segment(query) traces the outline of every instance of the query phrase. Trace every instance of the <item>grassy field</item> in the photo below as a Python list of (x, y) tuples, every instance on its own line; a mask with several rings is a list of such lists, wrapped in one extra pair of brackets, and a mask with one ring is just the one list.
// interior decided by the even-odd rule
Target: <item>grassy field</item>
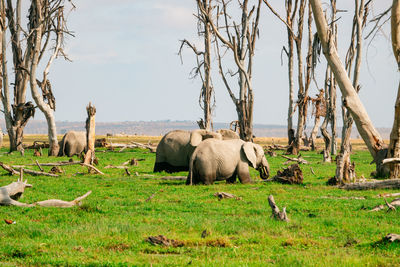
[[(30, 265), (113, 266), (173, 266), (177, 265), (210, 266), (394, 266), (400, 265), (400, 245), (378, 242), (388, 233), (400, 233), (399, 212), (367, 212), (373, 207), (384, 202), (377, 194), (392, 192), (392, 190), (360, 191), (352, 192), (326, 186), (326, 181), (335, 174), (335, 164), (322, 164), (322, 155), (314, 152), (303, 152), (303, 157), (312, 164), (301, 166), (304, 174), (304, 185), (286, 185), (262, 182), (255, 170), (250, 170), (255, 184), (250, 185), (217, 183), (210, 186), (185, 186), (183, 181), (161, 180), (167, 173), (155, 174), (151, 172), (156, 155), (140, 149), (111, 152), (100, 149), (96, 154), (99, 159), (99, 169), (105, 172), (106, 176), (81, 174), (88, 171), (83, 167), (77, 166), (62, 167), (66, 173), (58, 178), (25, 176), (34, 188), (27, 188), (21, 202), (29, 203), (52, 198), (70, 200), (90, 190), (94, 192), (84, 201), (82, 206), (68, 209), (35, 207), (27, 208), (2, 206), (0, 212), (0, 266)], [(24, 158), (17, 154), (0, 154), (0, 161), (12, 165), (33, 163), (36, 159), (40, 162), (53, 162), (68, 159), (51, 157), (34, 157), (32, 150), (27, 150)], [(356, 175), (368, 177), (374, 169), (369, 153), (362, 148), (351, 157), (356, 163)], [(267, 199), (270, 194), (274, 194), (275, 200), (280, 207), (286, 206), (290, 222), (278, 222), (271, 218), (271, 211)], [(162, 235), (180, 242), (180, 247), (155, 246), (147, 242), (146, 237)], [(127, 176), (123, 170), (103, 168), (108, 164), (119, 165), (132, 158), (145, 159), (129, 169), (133, 176)], [(273, 175), (284, 166), (285, 159), (279, 156), (279, 151), (277, 157), (267, 157)], [(0, 168), (0, 187), (17, 180)], [(232, 193), (242, 199), (224, 199), (219, 201), (213, 194), (222, 191)], [(142, 142), (157, 142), (158, 138), (140, 137)], [(9, 225), (4, 223), (3, 219), (13, 219), (17, 224)], [(205, 229), (210, 234), (204, 238), (200, 237)], [(265, 144), (272, 141), (258, 139), (257, 142)], [(184, 172), (173, 175), (185, 176)], [(155, 193), (150, 202), (146, 200)], [(30, 140), (39, 140), (37, 135)], [(8, 151), (4, 147), (0, 152)]]

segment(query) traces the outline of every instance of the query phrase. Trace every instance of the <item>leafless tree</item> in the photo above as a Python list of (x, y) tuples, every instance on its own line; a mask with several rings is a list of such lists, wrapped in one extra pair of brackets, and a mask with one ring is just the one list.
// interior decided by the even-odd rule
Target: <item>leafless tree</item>
[[(348, 76), (353, 82), (353, 86), (358, 92), (360, 89), (359, 78), (362, 59), (362, 45), (363, 39), (362, 34), (367, 20), (369, 4), (372, 2), (368, 0), (366, 4), (364, 0), (355, 0), (355, 9), (351, 36), (349, 48), (346, 55), (345, 66)], [(350, 138), (353, 122), (350, 112), (346, 109), (345, 105), (342, 105), (342, 114), (343, 120), (342, 137), (340, 153), (337, 159), (336, 179), (338, 183), (348, 182), (354, 178), (356, 178), (351, 176), (355, 173), (351, 169), (351, 164), (350, 155), (351, 149)]]
[[(199, 0), (197, 0), (201, 13), (207, 20), (212, 29), (212, 32), (215, 37), (216, 51), (218, 62), (219, 72), (231, 98), (236, 107), (239, 125), (239, 132), (241, 139), (249, 141), (253, 136), (253, 113), (254, 95), (252, 82), (253, 64), (253, 59), (255, 52), (255, 46), (258, 33), (258, 28), (260, 15), (260, 11), (262, 0), (258, 0), (257, 5), (253, 5), (249, 10), (249, 0), (242, 0), (238, 1), (241, 13), (241, 18), (240, 23), (232, 19), (232, 17), (228, 12), (228, 6), (232, 1), (217, 0), (215, 7), (211, 10), (206, 10)], [(233, 55), (233, 60), (237, 69), (235, 72), (231, 71), (224, 71), (222, 59), (228, 54)], [(239, 90), (239, 96), (235, 95), (228, 81), (229, 77), (237, 77)], [(214, 13), (209, 12), (214, 10)]]
[(342, 93), (343, 99), (343, 104), (349, 111), (353, 118), (359, 132), (377, 165), (378, 172), (381, 171), (380, 167), (383, 159), (380, 158), (380, 153), (385, 147), (382, 139), (380, 135), (374, 127), (345, 69), (338, 55), (334, 41), (334, 37), (332, 31), (328, 27), (320, 0), (310, 0), (314, 17), (318, 32), (318, 35), (321, 42), (324, 54), (334, 74), (335, 78)]
[[(400, 0), (393, 0), (392, 8), (391, 13), (391, 32), (392, 46), (395, 58), (398, 65), (398, 72), (400, 69)], [(400, 84), (399, 84), (397, 96), (395, 104), (395, 116), (393, 125), (390, 137), (390, 142), (388, 150), (388, 158), (400, 158), (400, 102)], [(400, 162), (390, 165), (390, 178), (400, 178)]]
[[(212, 103), (213, 89), (211, 73), (212, 35), (212, 30), (210, 25), (207, 20), (207, 18), (200, 10), (200, 6), (196, 6), (198, 11), (196, 16), (198, 20), (198, 35), (204, 39), (204, 51), (199, 51), (194, 44), (185, 39), (181, 41), (181, 45), (179, 50), (179, 54), (182, 59), (182, 50), (185, 45), (191, 49), (196, 56), (196, 60), (197, 66), (192, 71), (192, 78), (195, 78), (199, 76), (202, 82), (202, 86), (199, 101), (200, 105), (204, 112), (204, 119), (199, 121), (199, 127), (208, 130), (212, 130), (212, 109), (214, 105)], [(196, 5), (201, 5), (201, 8), (205, 10), (206, 13), (211, 15), (213, 7), (212, 0), (199, 0)]]
[[(34, 116), (36, 106), (30, 101), (26, 102), (26, 91), (29, 83), (34, 101), (45, 116), (48, 123), (50, 148), (49, 155), (56, 155), (58, 151), (58, 144), (56, 134), (56, 127), (54, 117), (55, 101), (48, 76), (50, 67), (55, 58), (59, 55), (65, 56), (62, 49), (64, 34), (69, 34), (65, 25), (64, 8), (66, 0), (35, 0), (31, 1), (27, 16), (27, 27), (23, 29), (22, 24), (23, 14), (21, 0), (0, 0), (1, 24), (1, 56), (2, 66), (1, 71), (2, 85), (0, 97), (3, 105), (7, 130), (10, 140), (10, 151), (17, 150), (23, 152), (23, 131), (30, 118)], [(13, 95), (10, 90), (9, 74), (7, 66), (7, 43), (10, 43), (13, 61), (14, 72)], [(38, 65), (47, 55), (49, 58), (40, 81), (37, 76)], [(52, 50), (49, 56), (48, 47), (54, 43)], [(11, 103), (11, 96), (13, 96), (13, 103)], [(41, 93), (37, 88), (41, 87)], [(10, 40), (6, 41), (9, 35)]]
[[(294, 113), (290, 111), (292, 107), (290, 101), (292, 101), (293, 85), (294, 81), (293, 76), (293, 41), (296, 48), (298, 75), (298, 97), (296, 106), (298, 110), (298, 118), (296, 135), (288, 151), (293, 154), (298, 154), (303, 136), (306, 123), (308, 104), (310, 100), (309, 95), (309, 91), (315, 64), (314, 55), (316, 55), (315, 51), (314, 38), (312, 31), (312, 19), (311, 9), (306, 0), (295, 0), (293, 9), (292, 11), (293, 2), (289, 0), (286, 1), (286, 13), (287, 17), (285, 21), (272, 7), (267, 0), (263, 0), (264, 2), (275, 15), (286, 25), (288, 32), (288, 45), (289, 47), (287, 52), (289, 59), (289, 108), (290, 116)], [(304, 71), (303, 49), (302, 47), (303, 41), (304, 21), (307, 16), (308, 18), (307, 25), (308, 35), (307, 44), (306, 67)], [(295, 21), (296, 11), (298, 15), (297, 24), (297, 34), (294, 33), (293, 20)], [(288, 124), (288, 133), (290, 138), (292, 130)], [(305, 15), (307, 9), (309, 15)]]
[(319, 93), (315, 98), (311, 98), (313, 109), (312, 115), (313, 115), (315, 119), (313, 128), (310, 135), (310, 139), (309, 142), (311, 143), (311, 147), (312, 151), (316, 151), (316, 142), (317, 134), (319, 129), (321, 117), (326, 117), (326, 107), (325, 94), (323, 89), (321, 89)]

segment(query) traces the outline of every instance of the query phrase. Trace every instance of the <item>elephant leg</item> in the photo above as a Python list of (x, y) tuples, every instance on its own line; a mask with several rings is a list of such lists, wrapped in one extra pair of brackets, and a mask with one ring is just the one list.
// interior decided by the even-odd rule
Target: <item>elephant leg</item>
[(154, 166), (153, 172), (160, 172), (164, 171), (168, 173), (171, 173), (183, 171), (188, 171), (188, 167), (186, 166), (174, 166), (166, 162), (156, 162)]
[(226, 183), (231, 184), (235, 183), (237, 179), (237, 176), (236, 171), (231, 177), (226, 180)]
[(238, 177), (241, 183), (244, 184), (250, 183), (252, 182), (250, 176), (250, 175), (247, 167), (247, 170), (242, 170), (238, 172)]

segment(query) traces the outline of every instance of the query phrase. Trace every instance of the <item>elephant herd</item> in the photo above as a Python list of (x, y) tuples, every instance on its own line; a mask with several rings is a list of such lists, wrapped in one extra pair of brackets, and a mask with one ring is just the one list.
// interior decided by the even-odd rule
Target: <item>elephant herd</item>
[[(259, 145), (253, 143), (240, 140), (238, 134), (230, 130), (222, 129), (215, 132), (204, 130), (195, 130), (191, 131), (175, 130), (170, 132), (163, 136), (156, 149), (156, 159), (154, 167), (154, 172), (158, 172), (165, 171), (170, 173), (182, 171), (189, 171), (187, 178), (186, 184), (190, 185), (202, 183), (205, 184), (211, 184), (215, 181), (225, 180), (229, 183), (234, 183), (238, 177), (241, 183), (248, 183), (251, 181), (248, 167), (250, 166), (258, 170), (262, 179), (267, 179), (269, 176), (269, 166), (264, 154), (263, 148)], [(86, 132), (68, 131), (59, 143), (60, 148), (59, 152), (59, 156), (67, 156), (80, 155), (86, 148)]]
[(234, 183), (238, 177), (241, 183), (250, 183), (249, 165), (258, 170), (262, 179), (267, 179), (269, 176), (269, 166), (264, 154), (263, 148), (259, 145), (241, 140), (235, 132), (223, 129), (216, 132), (212, 132), (204, 130), (195, 130), (191, 132), (180, 130), (171, 131), (163, 137), (157, 147), (156, 154), (156, 161), (154, 167), (154, 172), (159, 172), (164, 171), (168, 172), (189, 171), (186, 184), (211, 184), (215, 181), (225, 180), (229, 183)]

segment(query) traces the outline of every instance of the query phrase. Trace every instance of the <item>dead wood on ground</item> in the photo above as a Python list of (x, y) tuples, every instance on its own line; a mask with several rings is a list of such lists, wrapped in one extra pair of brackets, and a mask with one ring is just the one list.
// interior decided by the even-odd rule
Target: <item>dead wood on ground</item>
[(282, 171), (278, 170), (277, 175), (272, 178), (273, 179), (269, 179), (266, 181), (273, 181), (285, 184), (302, 184), (303, 182), (303, 176), (302, 171), (299, 166), (298, 164), (292, 164), (292, 165)]
[(340, 186), (339, 188), (347, 190), (362, 190), (383, 189), (400, 189), (400, 179), (389, 179), (385, 180), (381, 180), (368, 182), (358, 183), (351, 183)]
[(47, 207), (57, 207), (66, 208), (75, 206), (80, 205), (81, 201), (91, 194), (91, 191), (89, 191), (85, 194), (79, 197), (72, 201), (67, 201), (55, 199), (51, 199), (37, 202), (30, 204), (28, 204), (17, 201), (22, 195), (24, 192), (25, 188), (32, 187), (32, 185), (27, 183), (27, 180), (23, 181), (23, 171), (20, 172), (20, 177), (17, 181), (5, 186), (0, 187), (0, 205), (11, 205), (23, 207), (32, 207), (36, 206)]
[(158, 245), (167, 246), (180, 247), (184, 245), (184, 242), (176, 240), (170, 239), (169, 239), (163, 235), (159, 235), (157, 236), (150, 236), (145, 240), (148, 242), (152, 244), (153, 245)]
[(226, 198), (233, 198), (237, 200), (241, 200), (243, 198), (239, 197), (238, 197), (232, 194), (224, 192), (218, 192), (214, 194), (214, 196), (218, 197), (219, 200)]
[[(43, 172), (35, 171), (27, 169), (20, 168), (26, 173), (32, 175), (39, 176), (41, 175), (46, 176), (57, 177), (59, 176), (54, 174)], [(3, 163), (4, 162), (0, 162), (0, 167), (1, 167), (7, 171), (12, 175), (20, 175), (20, 171), (15, 170), (15, 169), (8, 165)]]
[(286, 207), (283, 207), (282, 211), (281, 212), (279, 208), (275, 203), (273, 195), (271, 195), (268, 197), (268, 201), (270, 206), (272, 210), (272, 216), (276, 219), (281, 221), (285, 221), (288, 222), (289, 220), (289, 219), (286, 212)]
[(386, 211), (396, 210), (396, 207), (399, 206), (400, 206), (400, 198), (396, 198), (398, 199), (395, 199), (389, 203), (384, 198), (385, 204), (382, 204), (375, 207), (371, 210), (369, 211), (371, 212), (383, 210), (383, 209), (388, 208), (388, 210)]
[(283, 155), (280, 156), (282, 157), (288, 160), (289, 161), (287, 161), (283, 164), (288, 164), (292, 161), (296, 162), (300, 164), (309, 164), (306, 160), (301, 157), (301, 156), (300, 154), (298, 158), (291, 158), (287, 156)]

